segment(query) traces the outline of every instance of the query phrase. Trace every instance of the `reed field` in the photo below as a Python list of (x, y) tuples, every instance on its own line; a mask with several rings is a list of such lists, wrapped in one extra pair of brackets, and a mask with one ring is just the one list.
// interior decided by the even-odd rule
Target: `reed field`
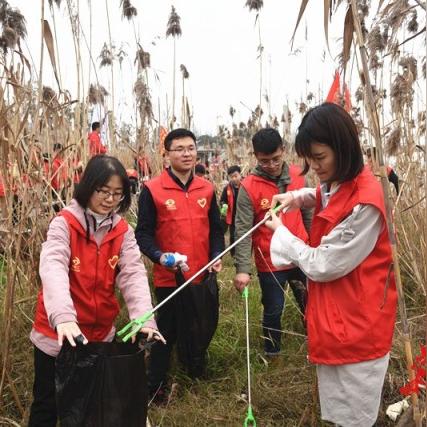
[[(151, 176), (157, 175), (164, 167), (160, 142), (165, 131), (179, 127), (193, 128), (193, 112), (189, 106), (187, 82), (191, 76), (184, 64), (180, 65), (177, 47), (181, 33), (179, 10), (172, 7), (162, 34), (171, 41), (173, 64), (167, 76), (174, 82), (164, 123), (154, 109), (150, 93), (150, 53), (140, 44), (134, 21), (139, 13), (149, 13), (150, 5), (127, 0), (98, 2), (110, 13), (120, 13), (129, 23), (129, 37), (135, 38), (138, 49), (130, 53), (137, 71), (132, 98), (136, 119), (132, 126), (119, 120), (114, 111), (114, 84), (117, 80), (112, 64), (121, 60), (110, 33), (101, 52), (90, 52), (91, 64), (88, 71), (80, 61), (82, 49), (90, 49), (89, 39), (78, 21), (78, 0), (34, 1), (34, 6), (42, 10), (43, 26), (40, 30), (40, 64), (34, 64), (24, 47), (27, 33), (25, 16), (10, 1), (0, 0), (0, 53), (1, 69), (0, 92), (0, 176), (5, 192), (0, 204), (0, 425), (23, 426), (27, 422), (32, 396), (33, 370), (33, 347), (29, 338), (40, 279), (38, 275), (39, 255), (58, 195), (44, 166), (53, 157), (53, 144), (61, 141), (65, 168), (60, 191), (66, 203), (72, 198), (74, 176), (88, 161), (87, 135), (94, 109), (103, 110), (107, 123), (108, 153), (118, 157), (128, 169), (133, 167), (135, 156), (143, 152), (151, 164)], [(421, 0), (324, 0), (325, 43), (342, 45), (342, 52), (336, 63), (343, 81), (358, 82), (351, 94), (351, 114), (357, 123), (363, 145), (377, 148), (378, 157), (375, 171), (384, 187), (388, 213), (388, 224), (395, 253), (394, 270), (399, 280), (399, 308), (389, 369), (385, 382), (377, 426), (426, 426), (426, 388), (408, 398), (411, 408), (393, 423), (384, 413), (389, 405), (403, 399), (399, 390), (414, 374), (410, 367), (426, 341), (427, 278), (426, 12), (427, 4)], [(225, 255), (222, 272), (218, 275), (220, 290), (220, 315), (218, 329), (209, 349), (207, 378), (192, 382), (174, 362), (172, 370), (172, 396), (165, 407), (149, 407), (149, 418), (152, 426), (235, 426), (243, 424), (247, 408), (247, 388), (244, 301), (233, 285), (235, 270), (230, 255)], [(314, 369), (307, 361), (305, 330), (291, 291), (287, 291), (286, 308), (283, 316), (282, 355), (272, 363), (263, 356), (262, 342), (260, 289), (254, 273), (250, 286), (249, 311), (253, 409), (258, 426), (321, 426)], [(263, 95), (263, 57), (261, 48), (257, 72), (260, 79), (252, 84), (259, 100), (245, 121), (235, 121), (235, 107), (229, 109), (229, 124), (220, 125), (216, 133), (203, 140), (203, 151), (211, 154), (210, 177), (220, 195), (228, 166), (239, 163), (246, 174), (255, 163), (251, 152), (251, 137), (260, 127), (277, 127), (287, 143), (289, 161), (298, 161), (292, 150), (294, 132), (302, 114), (326, 98), (310, 91), (294, 103), (284, 102), (283, 112), (269, 113), (269, 101)], [(58, 51), (55, 18), (60, 11), (69, 13), (69, 31), (74, 36), (70, 54), (76, 56), (77, 87), (57, 89), (44, 84), (42, 68), (48, 61), (59, 83), (61, 79), (60, 57), (66, 53)], [(259, 48), (263, 42), (263, 0), (242, 1), (242, 19), (255, 19)], [(390, 163), (400, 178), (399, 194), (389, 185), (385, 167)], [(295, 33), (301, 30), (308, 1), (303, 0), (295, 17)], [(342, 26), (342, 39), (328, 39), (328, 25), (332, 22)], [(136, 223), (137, 195), (127, 218), (132, 225)], [(101, 69), (109, 74), (109, 88), (97, 77)], [(118, 327), (127, 324), (127, 313), (122, 311)], [(336, 100), (343, 105), (346, 101), (344, 89)], [(150, 275), (150, 262), (145, 260)]]

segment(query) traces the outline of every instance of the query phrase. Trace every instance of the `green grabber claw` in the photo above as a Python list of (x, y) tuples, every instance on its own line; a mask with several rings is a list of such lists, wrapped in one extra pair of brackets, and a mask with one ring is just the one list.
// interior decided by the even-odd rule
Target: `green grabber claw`
[(242, 294), (242, 298), (246, 298), (247, 300), (248, 296), (248, 287), (246, 286), (243, 291)]
[(256, 427), (256, 421), (253, 415), (252, 409), (251, 405), (248, 406), (247, 415), (244, 422), (244, 427), (246, 427), (251, 426)]
[(116, 334), (120, 336), (124, 335), (130, 328), (130, 332), (129, 332), (123, 337), (122, 338), (123, 342), (125, 342), (130, 338), (138, 333), (138, 332), (151, 317), (153, 317), (154, 312), (153, 314), (152, 310), (145, 313), (145, 314), (138, 318), (133, 320), (130, 322)]
[(282, 205), (278, 204), (280, 205), (277, 205), (274, 209), (273, 207), (273, 212), (276, 213), (280, 210), (282, 209)]

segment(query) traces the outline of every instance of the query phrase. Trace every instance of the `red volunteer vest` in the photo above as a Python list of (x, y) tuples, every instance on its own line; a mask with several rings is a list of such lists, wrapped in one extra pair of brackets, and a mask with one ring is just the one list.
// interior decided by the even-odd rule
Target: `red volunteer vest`
[[(208, 214), (214, 192), (213, 185), (207, 180), (194, 176), (186, 193), (172, 178), (167, 171), (163, 171), (161, 175), (147, 182), (146, 184), (152, 196), (157, 212), (157, 225), (155, 235), (156, 242), (162, 252), (176, 252), (188, 256), (189, 271), (184, 273), (184, 279), (188, 279), (209, 262), (209, 234), (210, 228)], [(176, 287), (175, 275), (159, 264), (154, 264), (154, 286), (159, 287)], [(200, 283), (204, 275), (200, 275), (193, 283)]]
[[(80, 328), (89, 341), (102, 341), (108, 334), (119, 311), (119, 306), (114, 291), (115, 279), (118, 272), (117, 267), (124, 236), (129, 227), (123, 218), (104, 238), (99, 249), (92, 236), (87, 244), (85, 229), (69, 211), (63, 210), (58, 214), (65, 218), (69, 227), (71, 252), (69, 270), (70, 292), (77, 315), (77, 321)], [(49, 337), (56, 339), (58, 335), (50, 326), (44, 304), (43, 295), (43, 288), (38, 293), (34, 329)]]
[(93, 131), (88, 135), (89, 147), (89, 153), (90, 157), (92, 157), (99, 154), (105, 154), (107, 151), (106, 147), (102, 144), (100, 136), (97, 131)]
[(63, 159), (57, 156), (53, 159), (52, 163), (51, 180), (51, 185), (53, 189), (58, 190), (66, 183), (67, 179), (68, 172), (67, 167)]
[[(266, 213), (270, 208), (270, 203), (273, 195), (280, 193), (276, 183), (255, 175), (249, 175), (243, 180), (241, 185), (244, 187), (250, 198), (254, 209), (254, 224), (264, 219)], [(270, 244), (273, 232), (264, 225), (262, 225), (252, 234), (252, 243), (257, 270), (260, 272), (279, 271), (271, 262), (270, 253)], [(292, 212), (282, 214), (282, 222), (291, 232), (305, 242), (309, 239), (303, 221), (300, 209)], [(301, 169), (295, 165), (289, 165), (289, 173), (291, 182), (287, 185), (287, 192), (305, 187), (305, 181), (303, 176), (301, 176)], [(293, 268), (292, 266), (285, 269)], [(260, 254), (261, 249), (262, 255)]]
[(226, 220), (226, 224), (231, 225), (233, 221), (233, 220), (232, 216), (235, 202), (234, 197), (234, 193), (232, 188), (232, 184), (228, 184), (227, 187), (226, 193), (227, 197), (227, 203), (228, 207), (225, 222)]
[[(397, 297), (392, 266), (391, 249), (386, 226), (384, 226), (373, 250), (362, 263), (347, 275), (333, 281), (320, 283), (309, 280), (308, 290), (308, 303), (306, 311), (308, 334), (308, 344), (309, 358), (312, 363), (338, 365), (370, 360), (384, 356), (391, 348), (395, 317)], [(385, 210), (382, 189), (370, 170), (366, 167), (354, 180), (341, 184), (337, 193), (332, 196), (327, 207), (320, 212), (320, 188), (317, 189), (317, 204), (310, 232), (310, 246), (317, 247), (320, 243), (322, 237), (326, 235), (349, 215), (357, 204), (369, 204), (375, 206), (381, 213), (385, 224)]]

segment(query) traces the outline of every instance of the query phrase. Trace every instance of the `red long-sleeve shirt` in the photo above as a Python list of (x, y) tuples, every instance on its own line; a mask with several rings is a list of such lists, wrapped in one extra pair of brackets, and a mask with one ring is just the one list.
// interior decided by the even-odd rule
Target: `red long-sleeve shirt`
[(92, 157), (98, 154), (105, 154), (107, 151), (106, 147), (101, 143), (101, 141), (99, 133), (95, 131), (93, 131), (89, 134), (88, 138), (89, 144), (89, 151), (90, 157)]

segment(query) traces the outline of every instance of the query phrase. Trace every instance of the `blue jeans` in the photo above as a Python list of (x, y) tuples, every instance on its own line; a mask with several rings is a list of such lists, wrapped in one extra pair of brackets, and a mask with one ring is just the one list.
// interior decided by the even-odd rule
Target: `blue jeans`
[(289, 282), (296, 300), (302, 313), (305, 313), (306, 293), (306, 279), (304, 273), (298, 268), (274, 272), (259, 272), (258, 276), (261, 288), (262, 296), (262, 302), (264, 309), (263, 317), (264, 351), (268, 354), (280, 353), (281, 329), (281, 318), (284, 307), (286, 283)]

